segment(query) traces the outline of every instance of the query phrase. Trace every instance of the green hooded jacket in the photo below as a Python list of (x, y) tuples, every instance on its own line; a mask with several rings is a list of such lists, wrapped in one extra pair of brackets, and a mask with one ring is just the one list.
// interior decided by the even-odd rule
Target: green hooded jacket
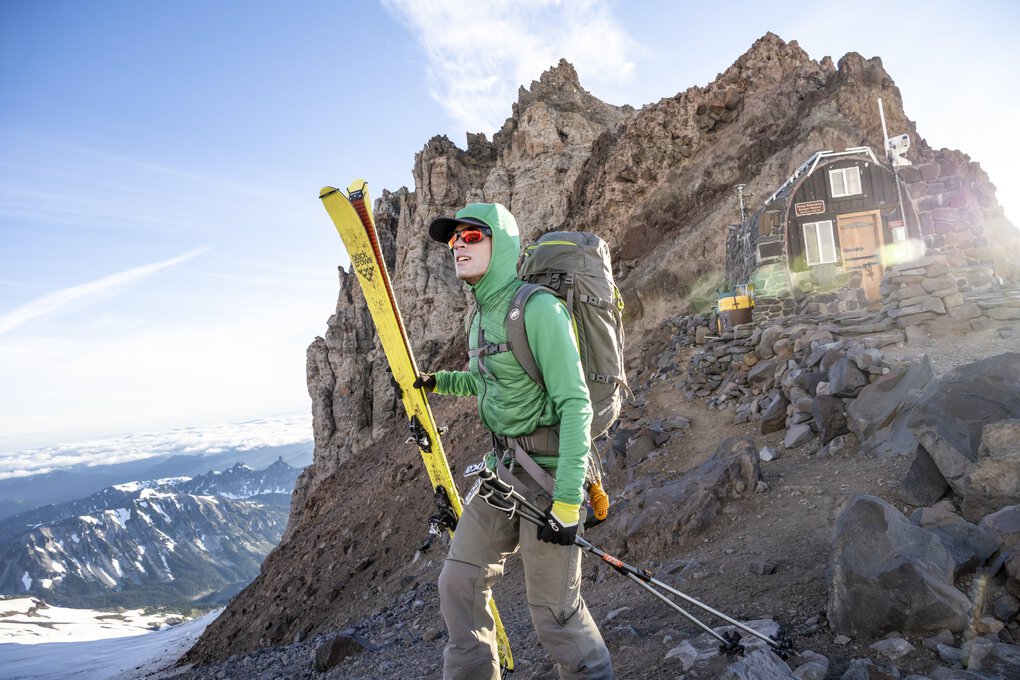
[[(583, 501), (583, 485), (590, 442), (591, 405), (569, 313), (564, 303), (551, 294), (539, 294), (531, 298), (525, 308), (525, 323), (528, 330), (528, 342), (547, 385), (545, 390), (532, 380), (509, 351), (487, 355), (483, 362), (489, 374), (480, 372), (477, 357), (471, 357), (468, 371), (438, 371), (435, 375), (437, 393), (461, 396), (477, 395), (479, 415), (484, 426), (500, 436), (524, 436), (541, 426), (559, 425), (559, 456), (532, 456), (538, 464), (555, 472), (554, 501), (576, 505)], [(475, 285), (469, 287), (477, 306), (468, 338), (469, 348), (476, 349), (480, 322), (486, 343), (503, 343), (507, 342), (506, 315), (515, 292), (521, 286), (516, 267), (520, 249), (520, 239), (515, 218), (500, 204), (470, 204), (456, 214), (456, 218), (471, 217), (482, 221), (492, 228), (492, 254), (486, 273)]]

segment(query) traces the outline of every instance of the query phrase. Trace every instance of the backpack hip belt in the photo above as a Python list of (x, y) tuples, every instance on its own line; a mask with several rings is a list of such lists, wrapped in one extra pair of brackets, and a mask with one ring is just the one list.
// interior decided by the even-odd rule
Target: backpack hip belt
[(558, 455), (558, 428), (552, 427), (540, 427), (530, 434), (519, 437), (504, 436), (492, 433), (492, 438), (498, 464), (503, 464), (503, 457), (509, 453), (511, 457), (511, 465), (517, 463), (552, 496), (555, 485), (555, 478), (535, 462), (529, 453), (537, 455), (552, 456)]

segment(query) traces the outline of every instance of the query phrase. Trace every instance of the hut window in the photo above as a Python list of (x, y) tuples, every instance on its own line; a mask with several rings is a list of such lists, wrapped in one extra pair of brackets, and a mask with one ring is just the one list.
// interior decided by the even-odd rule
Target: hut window
[(856, 165), (851, 167), (829, 170), (830, 191), (832, 198), (862, 194), (860, 170)]
[(836, 253), (833, 235), (833, 224), (831, 220), (803, 224), (803, 229), (807, 264), (811, 266), (828, 263), (833, 263), (837, 261)]

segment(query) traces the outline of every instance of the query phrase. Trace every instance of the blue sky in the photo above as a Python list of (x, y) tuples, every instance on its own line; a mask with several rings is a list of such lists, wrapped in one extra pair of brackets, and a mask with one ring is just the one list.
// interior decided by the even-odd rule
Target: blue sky
[(606, 102), (639, 106), (711, 81), (767, 30), (798, 43), (815, 59), (854, 51), (881, 58), (903, 94), (907, 114), (930, 144), (965, 150), (989, 172), (1009, 215), (1020, 219), (1020, 173), (1014, 168), (1020, 147), (1011, 126), (1020, 100), (1014, 81), (1020, 13), (1012, 2), (881, 2), (695, 3), (523, 0), (516, 2), (248, 2), (7, 1), (0, 4), (0, 453), (160, 428), (191, 427), (308, 411), (304, 348), (324, 330), (337, 298), (336, 268), (347, 260), (317, 197), (319, 187), (365, 177), (376, 191), (410, 184), (414, 154), (436, 133), (463, 145), (465, 131), (493, 133), (508, 115), (520, 85), (527, 85), (562, 56), (575, 63), (583, 85)]

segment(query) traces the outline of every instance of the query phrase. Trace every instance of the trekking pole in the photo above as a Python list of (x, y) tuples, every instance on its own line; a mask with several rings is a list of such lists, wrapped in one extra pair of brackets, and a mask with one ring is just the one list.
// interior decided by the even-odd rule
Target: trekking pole
[[(576, 545), (583, 550), (594, 555), (672, 608), (721, 643), (719, 652), (730, 656), (744, 652), (740, 634), (734, 631), (720, 634), (654, 588), (660, 588), (707, 612), (768, 644), (776, 654), (785, 660), (793, 650), (792, 641), (782, 632), (775, 637), (767, 636), (657, 579), (647, 570), (641, 570), (613, 556), (578, 535), (575, 539)], [(490, 501), (492, 494), (482, 496), (491, 505), (507, 513), (512, 517), (515, 513), (524, 519), (539, 526), (544, 525), (544, 513), (515, 490), (513, 486), (498, 478), (495, 472), (483, 467), (477, 472), (484, 485), (507, 502), (507, 506), (496, 505)]]

